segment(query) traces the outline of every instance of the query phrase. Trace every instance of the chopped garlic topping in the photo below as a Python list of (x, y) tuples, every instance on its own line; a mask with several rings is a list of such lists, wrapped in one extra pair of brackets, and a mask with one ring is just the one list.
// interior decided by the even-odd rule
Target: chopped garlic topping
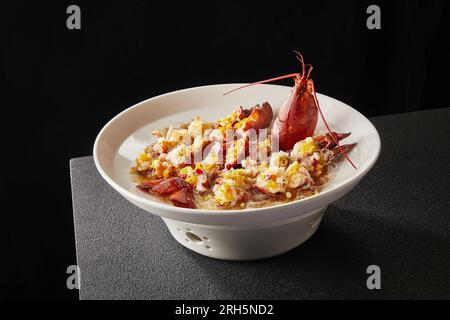
[(296, 161), (289, 165), (289, 166), (286, 170), (286, 180), (287, 188), (292, 189), (294, 189), (303, 186), (308, 183), (311, 183), (312, 181), (308, 171), (301, 165)]
[(188, 148), (185, 144), (181, 144), (168, 153), (167, 158), (167, 160), (171, 162), (174, 166), (178, 166), (182, 164), (189, 164), (191, 161), (191, 152), (189, 146)]
[(176, 129), (171, 126), (168, 130), (166, 136), (166, 140), (171, 143), (176, 144), (181, 143), (186, 144), (190, 144), (190, 137), (187, 129)]
[(203, 121), (198, 117), (197, 117), (189, 124), (188, 128), (188, 132), (191, 138), (202, 137), (203, 132)]
[(247, 159), (242, 160), (242, 166), (245, 170), (247, 176), (254, 178), (258, 175), (259, 171), (259, 166), (257, 162), (249, 157), (245, 158)]
[(209, 136), (209, 140), (212, 141), (217, 141), (221, 142), (224, 141), (225, 137), (223, 132), (221, 130), (217, 129), (213, 129), (210, 134)]
[(273, 194), (283, 192), (285, 191), (285, 183), (284, 178), (285, 170), (283, 167), (269, 166), (267, 167), (263, 168), (262, 172), (257, 176), (256, 182), (256, 186)]
[(216, 183), (213, 188), (214, 198), (215, 203), (220, 206), (231, 207), (235, 206), (245, 195), (245, 191), (237, 186), (235, 181), (230, 179), (225, 179), (220, 183)]
[(316, 150), (316, 146), (314, 140), (310, 137), (298, 142), (295, 144), (291, 153), (291, 158), (295, 160), (297, 160), (309, 155), (312, 155)]
[(269, 166), (283, 167), (287, 167), (289, 164), (289, 154), (283, 151), (279, 151), (281, 152), (275, 152), (271, 155), (269, 164), (271, 165)]

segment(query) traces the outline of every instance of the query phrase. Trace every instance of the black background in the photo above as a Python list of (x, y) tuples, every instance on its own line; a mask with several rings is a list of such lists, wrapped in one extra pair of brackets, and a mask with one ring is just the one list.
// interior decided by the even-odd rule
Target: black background
[[(297, 48), (314, 67), (313, 77), (318, 91), (344, 101), (367, 116), (373, 116), (450, 106), (450, 95), (446, 80), (450, 70), (447, 50), (449, 38), (449, 2), (444, 1), (302, 1), (265, 2), (129, 1), (118, 2), (68, 1), (2, 1), (0, 5), (1, 19), (1, 53), (2, 167), (1, 192), (4, 205), (1, 217), (1, 298), (76, 298), (76, 293), (66, 289), (66, 266), (76, 264), (68, 166), (69, 158), (90, 155), (96, 134), (107, 121), (128, 106), (158, 94), (189, 87), (216, 83), (249, 82), (298, 71), (299, 66), (291, 50)], [(366, 26), (366, 9), (371, 3), (381, 6), (382, 30), (368, 30)], [(67, 30), (66, 25), (66, 9), (71, 3), (81, 7), (81, 30)]]

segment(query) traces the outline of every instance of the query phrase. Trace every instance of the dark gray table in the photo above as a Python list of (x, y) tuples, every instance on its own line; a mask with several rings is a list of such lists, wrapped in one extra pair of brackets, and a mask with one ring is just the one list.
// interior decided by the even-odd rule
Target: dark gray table
[[(450, 176), (449, 172), (450, 156), (450, 108), (430, 111), (382, 117), (372, 119), (382, 138), (382, 152), (377, 165), (355, 190), (329, 208), (317, 233), (303, 245), (281, 256), (254, 262), (232, 262), (215, 260), (197, 254), (181, 246), (173, 239), (160, 219), (130, 204), (105, 183), (96, 171), (91, 157), (72, 159), (70, 163), (78, 265), (81, 269), (81, 299), (357, 299), (450, 298)], [(381, 290), (368, 290), (366, 286), (366, 268), (373, 264), (381, 266)]]

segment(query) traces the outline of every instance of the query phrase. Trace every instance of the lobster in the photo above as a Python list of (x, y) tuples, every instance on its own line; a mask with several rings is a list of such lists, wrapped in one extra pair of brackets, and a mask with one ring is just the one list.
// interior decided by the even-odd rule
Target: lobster
[(293, 73), (265, 80), (254, 82), (234, 89), (224, 94), (225, 95), (250, 86), (267, 83), (289, 78), (294, 78), (294, 85), (293, 89), (279, 111), (274, 123), (272, 130), (272, 134), (274, 138), (278, 139), (280, 149), (284, 151), (290, 150), (295, 143), (313, 135), (317, 125), (319, 114), (329, 133), (330, 137), (350, 164), (356, 169), (355, 165), (348, 156), (344, 149), (340, 146), (338, 141), (335, 137), (322, 112), (317, 97), (314, 82), (310, 77), (313, 67), (311, 64), (305, 64), (303, 56), (298, 51), (294, 51), (296, 58), (300, 61), (302, 69), (300, 73)]

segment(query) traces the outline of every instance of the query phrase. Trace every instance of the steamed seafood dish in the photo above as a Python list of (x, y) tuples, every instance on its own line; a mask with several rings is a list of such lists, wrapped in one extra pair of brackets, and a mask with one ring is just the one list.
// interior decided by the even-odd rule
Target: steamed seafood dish
[[(348, 137), (351, 133), (335, 133), (328, 125), (321, 111), (316, 95), (313, 81), (310, 77), (312, 67), (304, 64), (302, 56), (297, 52), (297, 57), (303, 66), (301, 72), (249, 84), (254, 85), (286, 78), (294, 78), (295, 84), (289, 96), (274, 119), (273, 109), (268, 101), (247, 109), (240, 105), (230, 114), (214, 122), (207, 122), (198, 117), (187, 123), (154, 131), (155, 141), (147, 147), (139, 154), (131, 171), (138, 188), (142, 191), (159, 197), (178, 207), (209, 209), (240, 209), (270, 206), (296, 200), (319, 193), (330, 178), (334, 167), (344, 158), (356, 168), (348, 155), (356, 144), (340, 145), (340, 141)], [(327, 132), (315, 132), (319, 118), (324, 122)]]

